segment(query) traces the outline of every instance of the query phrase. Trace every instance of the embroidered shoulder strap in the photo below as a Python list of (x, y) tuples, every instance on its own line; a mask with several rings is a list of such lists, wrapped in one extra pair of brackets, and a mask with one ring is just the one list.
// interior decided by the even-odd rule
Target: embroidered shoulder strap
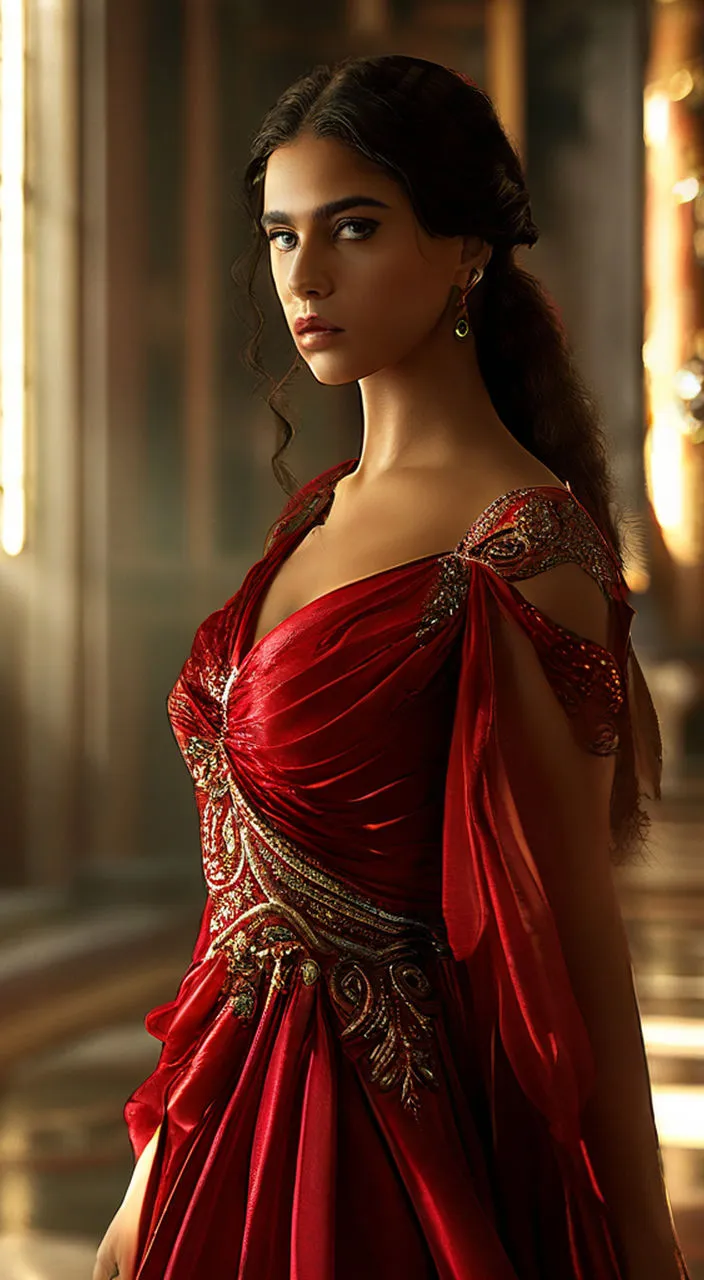
[(424, 605), (416, 636), (423, 643), (450, 617), (457, 613), (465, 601), (467, 589), (467, 567), (474, 561), (481, 561), (509, 582), (529, 578), (562, 563), (576, 563), (593, 577), (608, 600), (625, 597), (627, 589), (618, 558), (588, 513), (569, 491), (555, 486), (515, 488), (496, 498), (473, 523), (453, 550), (441, 558), (438, 579)]
[(331, 493), (332, 487), (349, 464), (347, 461), (336, 465), (308, 481), (289, 497), (282, 511), (266, 535), (263, 551), (263, 556), (267, 555), (282, 538), (292, 533), (324, 506)]
[(494, 500), (471, 526), (455, 549), (461, 559), (481, 560), (509, 581), (525, 579), (563, 563), (577, 563), (594, 578), (607, 599), (617, 594), (622, 580), (621, 566), (617, 557), (592, 518), (571, 493), (556, 486), (536, 488), (521, 488), (510, 491)]

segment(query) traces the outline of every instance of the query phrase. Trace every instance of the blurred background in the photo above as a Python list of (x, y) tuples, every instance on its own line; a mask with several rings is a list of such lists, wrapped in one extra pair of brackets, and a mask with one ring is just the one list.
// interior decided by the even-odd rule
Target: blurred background
[[(601, 401), (627, 534), (635, 645), (659, 711), (664, 743), (663, 798), (655, 805), (649, 863), (616, 873), (631, 948), (669, 1192), (693, 1280), (704, 1278), (704, 6), (688, 0), (329, 0), (304, 5), (260, 0), (0, 0), (0, 1280), (81, 1280), (130, 1180), (132, 1159), (121, 1114), (127, 1096), (154, 1066), (159, 1046), (142, 1027), (146, 1010), (172, 998), (190, 957), (205, 896), (193, 787), (167, 723), (166, 702), (201, 620), (235, 593), (285, 499), (269, 464), (277, 439), (273, 416), (239, 355), (248, 334), (230, 270), (249, 234), (236, 200), (250, 136), (277, 94), (311, 65), (351, 54), (403, 52), (447, 63), (487, 87), (525, 162), (540, 242), (523, 260), (555, 297), (583, 370)], [(358, 388), (321, 388), (304, 368), (289, 392), (299, 432), (287, 456), (300, 482), (359, 450)], [(269, 319), (265, 356), (274, 378), (282, 377), (295, 353), (265, 276), (258, 290)]]

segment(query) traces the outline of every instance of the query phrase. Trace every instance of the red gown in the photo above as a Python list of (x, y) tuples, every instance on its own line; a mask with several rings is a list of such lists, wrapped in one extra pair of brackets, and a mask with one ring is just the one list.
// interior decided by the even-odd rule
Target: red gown
[[(146, 1029), (163, 1043), (158, 1065), (127, 1101), (124, 1113), (135, 1158), (162, 1124), (139, 1225), (137, 1280), (480, 1280), (621, 1280), (612, 1227), (579, 1124), (594, 1072), (588, 1037), (572, 991), (554, 920), (526, 835), (529, 803), (549, 824), (554, 803), (527, 752), (518, 775), (500, 746), (513, 728), (510, 670), (502, 661), (500, 621), (528, 636), (550, 685), (585, 751), (618, 755), (611, 813), (615, 827), (641, 790), (660, 786), (657, 720), (630, 642), (631, 609), (619, 562), (584, 508), (568, 490), (549, 485), (513, 490), (492, 502), (450, 553), (427, 555), (336, 588), (301, 608), (252, 646), (262, 592), (282, 561), (331, 506), (336, 481), (358, 464), (356, 457), (321, 474), (290, 499), (237, 594), (203, 622), (168, 701), (169, 720), (196, 788), (207, 898), (193, 957), (174, 999), (147, 1014)], [(568, 561), (594, 577), (611, 605), (608, 650), (557, 624), (532, 605), (512, 583)]]

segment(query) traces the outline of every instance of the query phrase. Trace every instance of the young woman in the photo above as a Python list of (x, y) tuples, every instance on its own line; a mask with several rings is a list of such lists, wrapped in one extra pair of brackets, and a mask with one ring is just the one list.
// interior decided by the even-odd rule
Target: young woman
[[(208, 897), (193, 957), (175, 999), (148, 1014), (146, 1026), (164, 1044), (158, 1066), (124, 1107), (137, 1166), (127, 1194), (100, 1247), (93, 1277), (127, 1280), (396, 1280), (675, 1280), (686, 1275), (665, 1188), (628, 948), (614, 890), (611, 865), (641, 853), (648, 825), (640, 795), (659, 795), (660, 747), (657, 719), (630, 641), (631, 620), (602, 435), (555, 315), (538, 282), (515, 263), (515, 249), (538, 239), (520, 164), (485, 93), (458, 73), (422, 59), (387, 55), (317, 67), (282, 94), (255, 137), (244, 187), (256, 234), (250, 281), (263, 247), (297, 352), (323, 386), (359, 382), (363, 414), (362, 451), (294, 491), (237, 594), (202, 623), (169, 700), (169, 718), (196, 787)], [(279, 457), (293, 430), (278, 410), (285, 432), (273, 468), (290, 493), (292, 476)]]

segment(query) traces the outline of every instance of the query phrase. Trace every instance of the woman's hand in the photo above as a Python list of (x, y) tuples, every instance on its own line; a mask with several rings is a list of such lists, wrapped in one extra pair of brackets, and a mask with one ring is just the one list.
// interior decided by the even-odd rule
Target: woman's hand
[(93, 1280), (134, 1280), (136, 1251), (139, 1220), (139, 1204), (126, 1198), (112, 1220), (98, 1248), (92, 1276)]
[(140, 1217), (146, 1188), (152, 1166), (161, 1127), (160, 1125), (142, 1152), (134, 1168), (131, 1180), (122, 1203), (113, 1218), (97, 1250), (92, 1280), (134, 1280), (136, 1254)]

